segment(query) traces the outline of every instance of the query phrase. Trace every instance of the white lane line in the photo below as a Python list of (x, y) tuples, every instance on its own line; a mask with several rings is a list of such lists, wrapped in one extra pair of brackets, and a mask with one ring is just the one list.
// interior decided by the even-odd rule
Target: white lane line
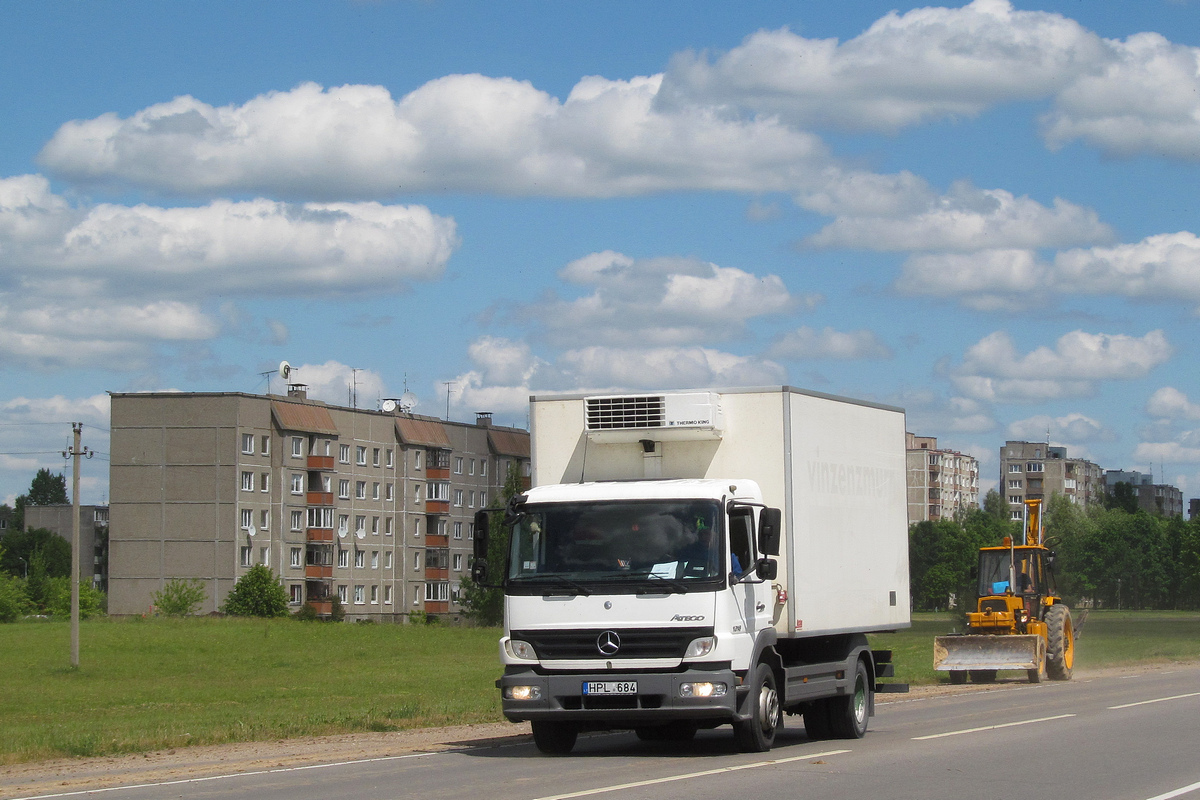
[(917, 741), (934, 739), (958, 735), (999, 729), (1062, 719), (1077, 716), (1074, 714), (1065, 714), (1054, 716), (986, 726), (917, 737), (912, 738)]
[(1115, 710), (1155, 703), (1192, 697), (1200, 696), (1200, 691), (1186, 694), (1143, 701), (1108, 707), (1108, 710)]
[(805, 755), (732, 766), (654, 779), (602, 787), (540, 798), (537, 800), (563, 800), (660, 784), (755, 768), (782, 764), (842, 754), (852, 752), (844, 749), (810, 754)]
[(1200, 789), (1200, 781), (1192, 784), (1148, 799), (1149, 800), (1168, 800)]
[(338, 762), (250, 771), (211, 776), (97, 788), (49, 794), (34, 795), (16, 798), (10, 800), (39, 800), (136, 789), (197, 783), (234, 778), (309, 770), (368, 763), (425, 757), (450, 752), (460, 752), (453, 750), (446, 750), (353, 760)]

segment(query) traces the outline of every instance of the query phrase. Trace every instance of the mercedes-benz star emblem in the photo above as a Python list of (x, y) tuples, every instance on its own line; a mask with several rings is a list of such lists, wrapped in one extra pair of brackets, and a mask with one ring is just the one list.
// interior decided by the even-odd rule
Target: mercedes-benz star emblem
[(597, 643), (597, 647), (600, 653), (606, 656), (611, 656), (616, 654), (620, 648), (621, 643), (619, 635), (613, 631), (605, 631), (598, 636)]

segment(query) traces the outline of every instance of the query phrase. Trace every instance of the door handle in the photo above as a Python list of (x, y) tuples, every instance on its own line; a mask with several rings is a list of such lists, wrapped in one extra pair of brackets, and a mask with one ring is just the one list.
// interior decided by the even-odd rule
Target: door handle
[(766, 605), (760, 602), (756, 604), (756, 611), (761, 612), (765, 611)]

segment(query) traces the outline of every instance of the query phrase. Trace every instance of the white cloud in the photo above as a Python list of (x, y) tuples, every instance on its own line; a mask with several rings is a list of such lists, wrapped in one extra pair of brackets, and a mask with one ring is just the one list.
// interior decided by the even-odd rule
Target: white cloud
[(1059, 290), (1065, 292), (1113, 294), (1138, 299), (1180, 301), (1200, 303), (1200, 238), (1189, 232), (1152, 235), (1139, 242), (1114, 246), (1072, 250), (1059, 253), (1054, 260), (1054, 279)]
[(83, 422), (81, 444), (99, 455), (81, 462), (81, 498), (84, 503), (98, 502), (107, 498), (107, 455), (109, 450), (110, 396), (102, 393), (85, 397), (71, 398), (60, 395), (45, 397), (18, 396), (0, 402), (0, 427), (4, 432), (4, 445), (0, 454), (0, 484), (18, 488), (0, 500), (12, 505), (18, 493), (26, 491), (37, 470), (44, 467), (55, 473), (70, 473), (70, 464), (60, 453), (73, 444), (72, 422)]
[(819, 331), (806, 326), (788, 332), (779, 338), (768, 351), (770, 358), (798, 360), (819, 359), (855, 360), (860, 359), (890, 359), (894, 353), (873, 332), (863, 329), (846, 332), (837, 331), (829, 326)]
[(1187, 419), (1191, 420), (1200, 419), (1200, 405), (1190, 401), (1186, 394), (1172, 387), (1163, 387), (1156, 391), (1147, 401), (1146, 412), (1151, 416), (1164, 419)]
[(1151, 331), (1141, 338), (1120, 334), (1092, 334), (1077, 330), (1064, 335), (1058, 339), (1053, 349), (1043, 346), (1021, 356), (1007, 333), (999, 331), (989, 335), (968, 349), (961, 365), (952, 373), (952, 381), (962, 393), (977, 399), (1000, 402), (1029, 402), (1092, 394), (1099, 380), (1125, 380), (1139, 378), (1171, 357), (1172, 348), (1161, 330)]
[(917, 254), (907, 259), (893, 287), (903, 295), (921, 295), (958, 300), (968, 307), (981, 311), (1019, 311), (1044, 302), (1048, 286), (1048, 269), (1031, 250), (984, 250), (974, 253)]
[(1137, 444), (1134, 453), (1135, 460), (1141, 463), (1155, 464), (1162, 463), (1200, 463), (1200, 446), (1189, 446), (1179, 442), (1145, 442)]
[(1076, 445), (1091, 441), (1108, 441), (1114, 438), (1114, 433), (1099, 421), (1076, 412), (1062, 416), (1038, 415), (1010, 423), (1007, 428), (1007, 437), (1012, 440), (1023, 441), (1043, 441), (1048, 434), (1056, 444), (1062, 443)]
[(357, 408), (375, 408), (379, 400), (386, 395), (386, 383), (379, 373), (368, 369), (356, 369), (336, 361), (330, 360), (322, 364), (310, 364), (292, 365), (293, 369), (288, 382), (307, 385), (307, 397), (342, 406), (350, 405), (352, 393), (357, 393)]

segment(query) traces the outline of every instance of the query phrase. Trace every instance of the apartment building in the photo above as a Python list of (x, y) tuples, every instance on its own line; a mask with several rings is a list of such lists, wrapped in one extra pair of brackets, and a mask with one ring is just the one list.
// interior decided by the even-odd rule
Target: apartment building
[(1103, 488), (1101, 467), (1085, 459), (1069, 458), (1065, 447), (1025, 441), (1007, 441), (1000, 451), (1000, 490), (1009, 504), (1012, 519), (1023, 519), (1023, 503), (1027, 498), (1048, 500), (1055, 494), (1063, 495), (1073, 502), (1082, 506), (1102, 502)]
[(326, 615), (337, 597), (350, 619), (400, 620), (414, 611), (452, 615), (459, 612), (459, 581), (469, 573), (474, 513), (500, 494), (510, 468), (526, 479), (529, 473), (529, 436), (525, 430), (491, 425), (490, 414), (480, 414), (473, 425), (397, 411), (377, 411), (337, 406), (307, 399), (303, 385), (291, 385), (287, 396), (234, 393), (113, 393), (111, 415), (109, 612), (117, 615), (149, 612), (153, 595), (172, 579), (200, 579), (209, 595), (202, 613), (218, 609), (239, 577), (256, 564), (265, 564), (282, 578), (294, 609), (307, 602)]
[[(90, 582), (94, 588), (107, 592), (107, 575), (109, 524), (109, 507), (97, 505), (79, 505), (80, 535), (79, 578), (82, 583)], [(73, 536), (72, 514), (74, 507), (70, 504), (29, 505), (24, 508), (25, 529), (39, 528), (48, 530), (70, 542)]]
[(971, 456), (957, 451), (938, 448), (936, 437), (922, 437), (906, 432), (908, 517), (909, 523), (953, 517), (957, 512), (978, 507), (978, 460)]
[(1139, 510), (1168, 517), (1183, 515), (1183, 502), (1182, 491), (1169, 484), (1153, 484), (1153, 476), (1136, 471), (1114, 470), (1105, 470), (1104, 475), (1104, 486), (1110, 494), (1118, 483), (1126, 483), (1131, 485)]

